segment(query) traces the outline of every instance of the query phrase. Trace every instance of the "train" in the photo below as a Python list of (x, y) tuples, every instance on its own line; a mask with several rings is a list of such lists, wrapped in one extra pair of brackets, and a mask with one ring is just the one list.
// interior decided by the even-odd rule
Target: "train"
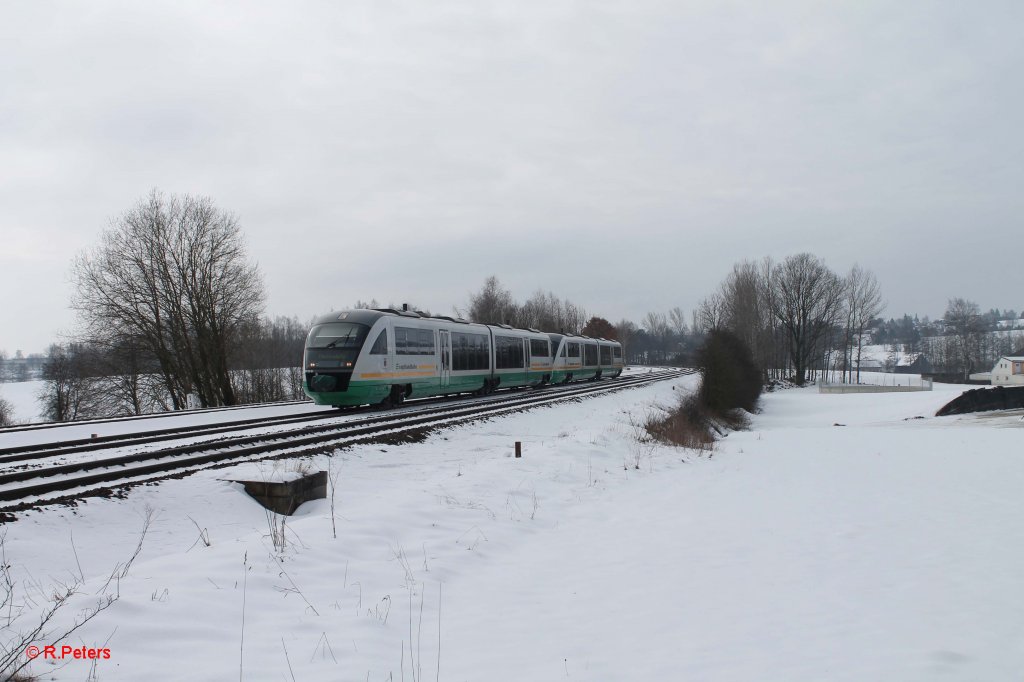
[(548, 333), (530, 328), (515, 328), (506, 324), (481, 324), (454, 317), (430, 315), (410, 309), (351, 309), (317, 317), (305, 341), (303, 390), (316, 404), (340, 407), (370, 405), (396, 406), (409, 398), (463, 394), (487, 395), (497, 389), (539, 386), (619, 376), (624, 368), (621, 344), (616, 341), (563, 333)]

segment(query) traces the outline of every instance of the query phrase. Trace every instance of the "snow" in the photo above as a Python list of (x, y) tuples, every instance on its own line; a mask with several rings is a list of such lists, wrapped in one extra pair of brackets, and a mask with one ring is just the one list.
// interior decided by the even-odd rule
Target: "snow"
[[(920, 356), (921, 352), (911, 352), (904, 350), (902, 344), (894, 350), (892, 345), (877, 344), (875, 345), (864, 345), (860, 350), (860, 361), (862, 366), (873, 363), (881, 367), (890, 362), (897, 367), (908, 367)], [(857, 363), (857, 350), (854, 349), (853, 363)]]
[[(330, 408), (316, 405), (311, 402), (306, 402), (237, 408), (186, 411), (128, 418), (120, 420), (101, 420), (69, 423), (64, 426), (48, 426), (24, 430), (0, 431), (0, 448), (54, 443), (59, 440), (73, 440), (90, 438), (94, 434), (101, 437), (106, 436), (140, 433), (151, 430), (170, 429), (180, 427), (214, 425), (241, 420), (330, 412)], [(300, 426), (295, 424), (267, 428), (267, 430), (281, 430)], [(164, 441), (150, 447), (165, 447), (171, 443)]]
[(40, 405), (37, 400), (37, 396), (44, 386), (44, 381), (11, 382), (0, 383), (0, 397), (8, 401), (13, 409), (13, 417), (15, 422), (20, 423), (38, 422), (43, 421)]
[[(1019, 588), (1024, 512), (1020, 413), (936, 418), (930, 415), (964, 388), (937, 384), (933, 392), (826, 396), (809, 387), (767, 394), (748, 431), (730, 433), (711, 455), (635, 443), (633, 423), (694, 385), (688, 378), (449, 429), (411, 446), (356, 446), (313, 463), (338, 475), (334, 539), (330, 499), (305, 504), (286, 524), (287, 548), (272, 546), (267, 513), (227, 479), (273, 477), (295, 469), (295, 462), (249, 464), (134, 489), (126, 497), (28, 513), (6, 525), (5, 550), (21, 586), (30, 579), (46, 585), (82, 572), (87, 582), (61, 622), (92, 602), (116, 563), (132, 555), (147, 506), (155, 513), (141, 553), (117, 587), (121, 599), (73, 636), (70, 645), (109, 646), (112, 657), (95, 665), (98, 680), (238, 679), (256, 680), (413, 680), (412, 650), (422, 680), (713, 680), (1016, 679), (1024, 659), (1024, 593)], [(57, 680), (85, 679), (90, 663), (64, 660), (62, 668), (38, 659), (31, 670)], [(511, 457), (515, 440), (523, 442), (523, 459)]]

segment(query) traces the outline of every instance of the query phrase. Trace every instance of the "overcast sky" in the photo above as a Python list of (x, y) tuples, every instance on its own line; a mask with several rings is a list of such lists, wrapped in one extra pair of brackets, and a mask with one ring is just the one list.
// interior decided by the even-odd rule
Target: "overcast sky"
[(963, 296), (988, 307), (1024, 309), (1024, 132), (1021, 2), (660, 2), (655, 0), (544, 2), (472, 0), (301, 2), (25, 2), (5, 3), (0, 41), (0, 350), (40, 351), (61, 332), (71, 332), (69, 262), (114, 218), (154, 189), (205, 195), (240, 218), (250, 253), (265, 273), (268, 314), (311, 316), (373, 298), (383, 303), (410, 300), (435, 312), (448, 313), (493, 273), (522, 300), (538, 289), (549, 290), (613, 321), (679, 305), (689, 314), (739, 260), (812, 251), (841, 274), (856, 262), (877, 273), (888, 303), (886, 314), (942, 315), (948, 297)]

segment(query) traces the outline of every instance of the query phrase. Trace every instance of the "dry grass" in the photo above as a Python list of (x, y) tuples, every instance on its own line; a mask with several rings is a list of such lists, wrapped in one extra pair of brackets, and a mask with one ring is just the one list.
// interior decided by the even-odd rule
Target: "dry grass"
[(713, 448), (714, 440), (711, 424), (713, 423), (706, 411), (700, 404), (696, 396), (682, 396), (674, 407), (661, 414), (652, 413), (645, 419), (643, 426), (649, 436), (659, 442), (697, 450), (709, 451)]

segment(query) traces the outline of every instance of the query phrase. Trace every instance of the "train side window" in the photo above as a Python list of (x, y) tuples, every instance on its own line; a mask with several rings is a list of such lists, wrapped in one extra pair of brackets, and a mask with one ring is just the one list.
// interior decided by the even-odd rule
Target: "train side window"
[(419, 344), (419, 354), (435, 354), (435, 349), (434, 334), (432, 330), (424, 330), (418, 330)]
[(395, 327), (394, 329), (396, 354), (410, 354), (409, 341), (409, 329), (400, 327)]
[(615, 358), (621, 358), (622, 356), (622, 351), (621, 347), (617, 346), (613, 348), (613, 354)]
[(487, 352), (487, 338), (483, 335), (452, 332), (453, 370), (484, 370), (489, 368), (489, 358)]
[(433, 330), (398, 327), (394, 327), (396, 354), (413, 355), (431, 355), (435, 353), (435, 342)]
[(519, 338), (513, 337), (495, 336), (495, 369), (523, 368), (525, 359), (523, 342)]
[(385, 329), (381, 331), (370, 350), (370, 354), (375, 355), (384, 355), (388, 354), (387, 335), (387, 330)]
[[(395, 327), (394, 329), (396, 354), (410, 355), (427, 354), (433, 353), (433, 347), (432, 332), (413, 328)], [(425, 333), (431, 337), (428, 345), (424, 346), (422, 334)]]
[(475, 369), (490, 370), (490, 359), (489, 344), (488, 337), (483, 335), (475, 335), (476, 343), (476, 356), (477, 360)]

